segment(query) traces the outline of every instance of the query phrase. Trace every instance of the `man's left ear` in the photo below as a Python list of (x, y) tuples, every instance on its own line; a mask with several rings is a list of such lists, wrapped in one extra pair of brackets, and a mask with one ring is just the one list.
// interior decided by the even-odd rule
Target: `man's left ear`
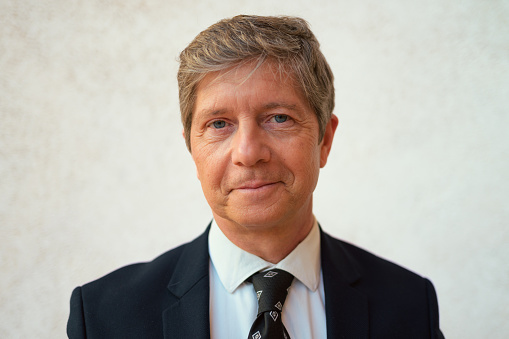
[(320, 164), (320, 168), (322, 168), (326, 165), (329, 153), (331, 149), (333, 138), (339, 122), (337, 116), (332, 114), (331, 118), (326, 127), (323, 139), (321, 145)]

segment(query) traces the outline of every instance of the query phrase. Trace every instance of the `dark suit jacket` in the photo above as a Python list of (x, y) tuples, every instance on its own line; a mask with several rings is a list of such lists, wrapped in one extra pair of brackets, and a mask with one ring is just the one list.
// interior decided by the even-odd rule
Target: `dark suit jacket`
[[(209, 338), (209, 273), (208, 230), (194, 241), (165, 253), (151, 262), (126, 266), (99, 279), (74, 290), (71, 299), (71, 309), (66, 331), (70, 338)], [(443, 338), (439, 328), (438, 306), (435, 291), (430, 281), (352, 245), (333, 238), (321, 231), (321, 256), (325, 295), (327, 338), (412, 338)]]

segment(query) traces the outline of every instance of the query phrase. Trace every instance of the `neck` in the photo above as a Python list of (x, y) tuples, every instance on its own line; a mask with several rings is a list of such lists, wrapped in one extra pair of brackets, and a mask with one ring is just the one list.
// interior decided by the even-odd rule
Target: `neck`
[(301, 216), (293, 218), (287, 222), (275, 225), (253, 226), (249, 226), (241, 225), (230, 220), (224, 219), (214, 214), (215, 221), (221, 230), (230, 241), (240, 248), (269, 262), (275, 264), (283, 259), (296, 248), (298, 244), (304, 240), (311, 230), (314, 224), (314, 217), (311, 211), (304, 217)]

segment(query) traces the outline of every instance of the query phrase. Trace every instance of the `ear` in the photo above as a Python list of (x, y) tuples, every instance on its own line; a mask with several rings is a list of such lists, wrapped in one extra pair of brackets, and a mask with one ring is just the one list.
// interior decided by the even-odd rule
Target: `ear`
[(331, 148), (333, 139), (339, 122), (337, 116), (332, 114), (331, 118), (326, 127), (323, 139), (321, 144), (320, 163), (320, 168), (322, 168), (326, 165), (327, 161)]

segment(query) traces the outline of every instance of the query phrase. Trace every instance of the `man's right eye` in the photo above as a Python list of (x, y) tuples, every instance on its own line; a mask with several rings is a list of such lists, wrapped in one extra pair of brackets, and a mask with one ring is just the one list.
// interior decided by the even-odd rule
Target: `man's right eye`
[(220, 129), (225, 127), (226, 126), (226, 122), (222, 120), (217, 120), (212, 123), (212, 126), (216, 129)]

